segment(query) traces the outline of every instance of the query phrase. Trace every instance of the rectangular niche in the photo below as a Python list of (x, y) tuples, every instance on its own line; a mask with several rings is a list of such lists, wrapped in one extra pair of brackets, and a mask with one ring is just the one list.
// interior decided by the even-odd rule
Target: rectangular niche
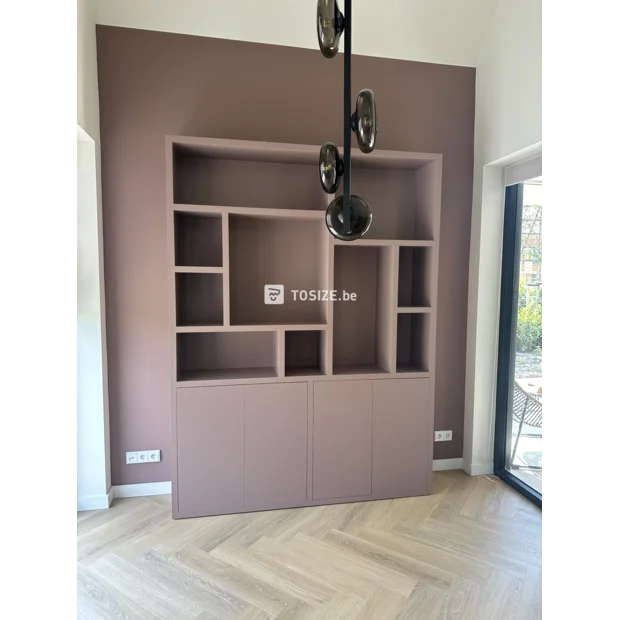
[(439, 207), (437, 198), (432, 190), (438, 168), (428, 164), (417, 169), (411, 167), (404, 168), (373, 167), (372, 159), (354, 161), (352, 165), (352, 192), (362, 197), (369, 205), (373, 214), (372, 224), (364, 239), (420, 240), (432, 241), (434, 237), (434, 216)]
[(276, 377), (275, 362), (275, 332), (209, 332), (207, 333), (187, 333), (177, 334), (177, 381), (183, 381)]
[(326, 204), (326, 199), (319, 182), (318, 173), (318, 149), (316, 162), (305, 164), (279, 161), (251, 161), (201, 156), (179, 146), (175, 149), (174, 166), (174, 204), (182, 204), (292, 209), (323, 210)]
[[(230, 215), (230, 312), (232, 325), (276, 324), (321, 324), (325, 315), (326, 302), (295, 299), (292, 290), (307, 291), (320, 289), (319, 254), (323, 236), (327, 234), (324, 223), (292, 219), (266, 218)], [(280, 305), (265, 305), (264, 300), (265, 285), (284, 285), (284, 303)]]
[(176, 296), (177, 326), (223, 325), (223, 287), (222, 274), (211, 274), (177, 273), (175, 277), (176, 281)]
[(222, 220), (220, 215), (213, 215), (175, 212), (174, 217), (175, 243), (175, 266), (206, 267), (222, 267)]
[(314, 331), (308, 330), (306, 331), (285, 331), (285, 376), (304, 376), (321, 375), (325, 374), (322, 364), (322, 349), (324, 345), (325, 331)]
[(398, 314), (397, 323), (397, 372), (429, 372), (430, 330), (430, 315), (425, 313)]
[(389, 314), (385, 309), (391, 301), (381, 294), (381, 280), (387, 281), (391, 276), (391, 260), (393, 247), (356, 247), (334, 246), (334, 287), (341, 297), (344, 291), (356, 294), (356, 301), (336, 301), (334, 305), (333, 374), (381, 373), (389, 371), (390, 346), (389, 329)]
[(430, 289), (432, 264), (432, 248), (422, 247), (400, 247), (399, 252), (398, 304), (399, 307), (430, 307), (431, 293)]

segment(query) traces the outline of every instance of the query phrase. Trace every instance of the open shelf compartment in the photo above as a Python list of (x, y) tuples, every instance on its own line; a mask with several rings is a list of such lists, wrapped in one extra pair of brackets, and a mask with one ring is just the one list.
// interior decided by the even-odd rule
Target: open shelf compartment
[(433, 248), (425, 247), (400, 247), (399, 253), (398, 298), (398, 308), (405, 308), (417, 307), (422, 308), (429, 308), (431, 304), (431, 284), (432, 256)]
[(374, 167), (369, 161), (361, 159), (352, 163), (351, 191), (364, 199), (372, 209), (373, 219), (370, 229), (363, 239), (383, 239), (433, 241), (435, 233), (434, 208), (435, 195), (434, 188), (436, 174), (440, 174), (439, 167), (433, 164), (422, 165), (418, 168)]
[(222, 248), (222, 216), (215, 214), (201, 214), (181, 212), (174, 212), (175, 265), (181, 267), (222, 267), (223, 263)]
[(277, 377), (275, 362), (276, 333), (272, 332), (207, 332), (205, 333), (187, 333), (177, 334), (177, 382), (187, 381), (241, 379)]
[(325, 351), (326, 331), (320, 331), (306, 330), (302, 331), (288, 330), (285, 333), (285, 376), (314, 376), (326, 374), (324, 349)]
[(390, 353), (391, 349), (389, 324), (390, 318), (390, 299), (382, 287), (393, 277), (392, 270), (394, 247), (343, 246), (334, 246), (334, 287), (341, 298), (344, 292), (356, 294), (355, 301), (334, 301), (333, 364), (333, 374), (365, 374), (386, 373), (390, 371)]
[[(327, 254), (324, 248), (328, 233), (322, 221), (307, 221), (302, 219), (268, 218), (230, 214), (230, 313), (231, 325), (250, 325), (325, 324), (327, 301), (302, 299), (300, 294), (295, 295), (293, 291), (316, 291), (322, 288), (321, 262)], [(279, 303), (266, 303), (265, 287), (269, 285), (281, 285), (284, 291), (272, 300)]]
[(262, 157), (258, 160), (251, 160), (247, 153), (215, 151), (209, 153), (208, 149), (197, 149), (184, 145), (175, 144), (173, 148), (173, 183), (175, 204), (184, 204), (240, 207), (323, 210), (327, 204), (318, 179), (318, 150), (312, 162), (302, 163), (284, 154)]
[(177, 326), (214, 326), (223, 325), (223, 274), (181, 273), (175, 273), (176, 293), (176, 316)]
[(397, 319), (397, 373), (416, 372), (429, 372), (430, 336), (431, 315), (423, 313), (416, 314), (398, 314)]

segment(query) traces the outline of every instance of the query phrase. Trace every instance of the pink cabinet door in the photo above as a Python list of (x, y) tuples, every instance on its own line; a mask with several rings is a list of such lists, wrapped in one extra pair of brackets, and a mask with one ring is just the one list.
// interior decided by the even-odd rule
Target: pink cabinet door
[(373, 497), (386, 497), (413, 496), (430, 493), (432, 436), (430, 404), (430, 379), (386, 379), (373, 381), (373, 470), (372, 479)]
[(177, 389), (177, 483), (179, 516), (194, 516), (236, 511), (242, 511), (244, 507), (244, 386), (223, 386)]
[(294, 383), (251, 385), (245, 387), (245, 508), (266, 508), (300, 504), (306, 501), (308, 393), (308, 383)]
[(313, 499), (317, 500), (371, 495), (372, 435), (372, 381), (368, 380), (358, 381), (332, 381), (316, 382), (314, 386), (313, 459)]

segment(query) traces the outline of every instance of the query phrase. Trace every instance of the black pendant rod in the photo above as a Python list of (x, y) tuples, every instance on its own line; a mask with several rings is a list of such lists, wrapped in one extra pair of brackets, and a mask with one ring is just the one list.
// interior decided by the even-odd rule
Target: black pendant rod
[(351, 231), (351, 214), (350, 210), (351, 178), (351, 50), (352, 28), (352, 10), (351, 8), (352, 0), (345, 0), (345, 26), (344, 33), (345, 37), (344, 78), (344, 185), (343, 198), (344, 202), (343, 206), (344, 230)]

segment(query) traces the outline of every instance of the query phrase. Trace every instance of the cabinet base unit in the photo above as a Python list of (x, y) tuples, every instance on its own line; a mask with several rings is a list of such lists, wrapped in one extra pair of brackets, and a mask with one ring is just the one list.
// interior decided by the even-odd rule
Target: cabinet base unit
[(429, 379), (404, 379), (270, 383), (177, 389), (177, 465), (173, 504), (175, 517), (190, 517), (430, 494), (432, 438)]

